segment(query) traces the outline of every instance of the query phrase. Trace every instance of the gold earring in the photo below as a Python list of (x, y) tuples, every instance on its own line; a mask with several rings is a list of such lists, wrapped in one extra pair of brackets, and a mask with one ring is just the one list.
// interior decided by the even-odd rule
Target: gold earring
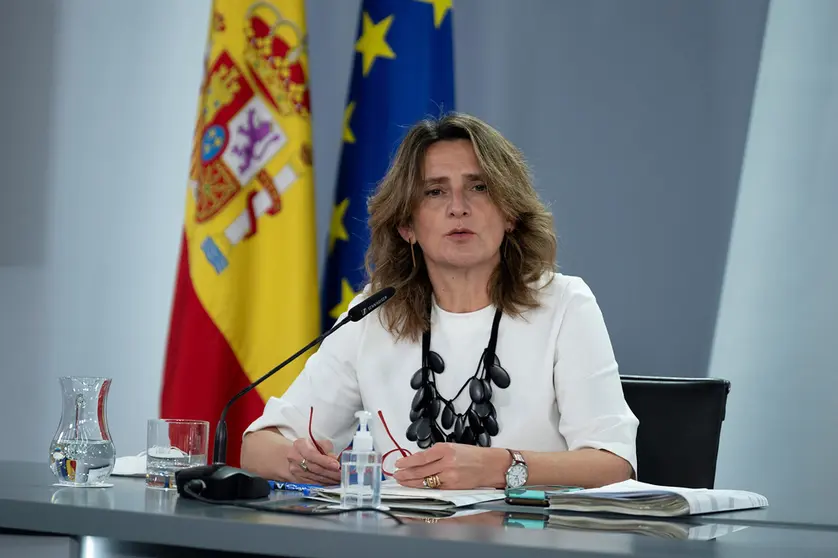
[(411, 238), (410, 245), (411, 258), (412, 260), (413, 268), (416, 268), (416, 263), (414, 249), (414, 243)]

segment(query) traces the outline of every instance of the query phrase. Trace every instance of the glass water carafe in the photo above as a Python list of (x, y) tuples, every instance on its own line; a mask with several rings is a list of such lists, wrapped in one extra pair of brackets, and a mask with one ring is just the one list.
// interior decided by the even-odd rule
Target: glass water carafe
[(60, 483), (71, 486), (93, 486), (105, 484), (113, 469), (115, 462), (115, 451), (109, 431), (107, 419), (107, 398), (111, 382), (110, 378), (84, 377), (61, 377), (60, 382), (63, 398), (63, 406), (61, 420), (50, 447), (50, 467)]

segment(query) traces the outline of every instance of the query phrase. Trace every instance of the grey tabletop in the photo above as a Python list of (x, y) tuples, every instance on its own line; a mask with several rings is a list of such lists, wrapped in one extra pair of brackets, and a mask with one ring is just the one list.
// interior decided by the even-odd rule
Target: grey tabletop
[(681, 540), (650, 535), (568, 528), (561, 521), (541, 519), (539, 514), (524, 514), (498, 510), (430, 523), (418, 519), (399, 526), (385, 516), (362, 517), (358, 514), (335, 517), (313, 517), (279, 514), (206, 504), (179, 498), (176, 493), (146, 489), (142, 479), (112, 477), (113, 487), (90, 489), (59, 487), (45, 463), (0, 462), (0, 530), (23, 530), (29, 532), (98, 537), (127, 542), (262, 555), (308, 557), (397, 555), (401, 558), (458, 556), (477, 553), (483, 558), (526, 552), (528, 556), (641, 556), (732, 557), (811, 556), (835, 556), (838, 545), (838, 531), (800, 527), (755, 526), (691, 521), (670, 524), (667, 532), (676, 537), (712, 532), (718, 537), (711, 541)]

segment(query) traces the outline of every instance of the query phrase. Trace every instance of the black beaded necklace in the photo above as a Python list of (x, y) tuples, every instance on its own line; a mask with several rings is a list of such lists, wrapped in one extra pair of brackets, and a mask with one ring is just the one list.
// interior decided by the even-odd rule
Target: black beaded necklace
[[(443, 397), (437, 389), (435, 375), (444, 373), (444, 361), (438, 353), (430, 350), (431, 329), (423, 333), (422, 366), (411, 378), (410, 385), (416, 392), (411, 405), (410, 418), (411, 423), (406, 432), (407, 439), (415, 442), (423, 450), (438, 442), (450, 442), (490, 447), (492, 437), (497, 435), (499, 431), (496, 410), (492, 403), (492, 384), (503, 390), (510, 385), (510, 375), (501, 365), (496, 353), (498, 329), (502, 311), (497, 309), (494, 318), (489, 343), (479, 359), (475, 373), (467, 379), (455, 396), (450, 400)], [(456, 413), (453, 403), (467, 387), (471, 401), (466, 411), (461, 414)], [(444, 430), (452, 430), (447, 435)]]

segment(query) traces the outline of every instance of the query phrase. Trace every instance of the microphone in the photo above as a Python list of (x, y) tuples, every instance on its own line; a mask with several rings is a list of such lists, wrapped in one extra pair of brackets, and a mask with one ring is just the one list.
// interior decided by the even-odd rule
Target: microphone
[(188, 498), (207, 501), (214, 501), (264, 498), (270, 494), (271, 488), (268, 481), (241, 469), (226, 466), (227, 438), (226, 416), (232, 405), (243, 396), (350, 321), (358, 322), (395, 295), (395, 287), (386, 287), (370, 296), (349, 310), (346, 317), (294, 354), (233, 396), (222, 410), (216, 429), (213, 452), (213, 464), (188, 468), (175, 472), (176, 485), (179, 495)]
[(387, 287), (382, 289), (348, 310), (348, 319), (354, 322), (361, 320), (370, 313), (390, 299), (395, 293), (395, 287)]

